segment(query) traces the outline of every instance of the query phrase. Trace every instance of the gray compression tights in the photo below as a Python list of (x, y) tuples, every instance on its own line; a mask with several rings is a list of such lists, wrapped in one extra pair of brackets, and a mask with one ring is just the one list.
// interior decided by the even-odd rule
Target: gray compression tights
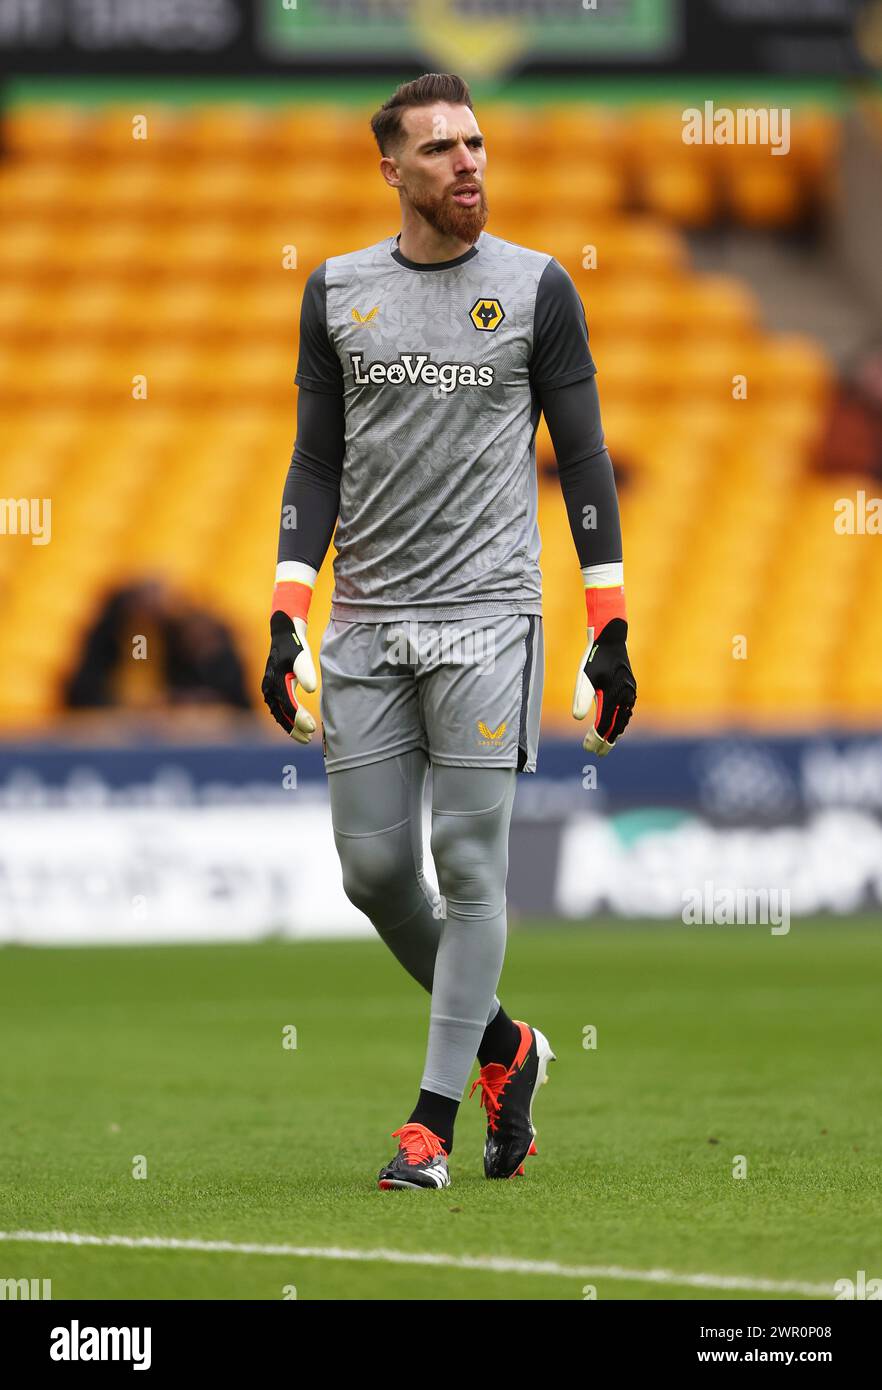
[(420, 749), (328, 775), (335, 840), (342, 867), (344, 889), (349, 899), (368, 916), (378, 933), (406, 970), (432, 995), (429, 1040), (422, 1088), (460, 1101), (485, 1028), (500, 1006), (495, 994), (507, 945), (505, 889), (508, 863), (508, 833), (517, 775), (514, 769), (433, 766), (431, 848), (443, 903), (424, 880), (422, 862), (422, 796), (429, 763)]

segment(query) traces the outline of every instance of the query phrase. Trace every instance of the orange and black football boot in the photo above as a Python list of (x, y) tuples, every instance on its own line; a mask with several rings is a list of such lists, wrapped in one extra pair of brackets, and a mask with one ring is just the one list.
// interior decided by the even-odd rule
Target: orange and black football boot
[(421, 1124), (408, 1122), (391, 1136), (400, 1138), (401, 1143), (397, 1154), (378, 1174), (378, 1185), (381, 1190), (390, 1190), (408, 1188), (423, 1188), (436, 1190), (450, 1186), (450, 1179), (447, 1166), (447, 1156), (440, 1138)]
[(490, 1063), (481, 1068), (478, 1079), (474, 1082), (469, 1095), (480, 1085), (482, 1092), (480, 1103), (487, 1111), (487, 1132), (484, 1150), (484, 1171), (487, 1178), (507, 1179), (524, 1173), (524, 1159), (537, 1153), (535, 1142), (536, 1131), (532, 1122), (532, 1105), (538, 1088), (546, 1082), (548, 1063), (556, 1059), (545, 1036), (525, 1023), (514, 1020), (521, 1032), (521, 1041), (514, 1060), (508, 1068), (499, 1063)]

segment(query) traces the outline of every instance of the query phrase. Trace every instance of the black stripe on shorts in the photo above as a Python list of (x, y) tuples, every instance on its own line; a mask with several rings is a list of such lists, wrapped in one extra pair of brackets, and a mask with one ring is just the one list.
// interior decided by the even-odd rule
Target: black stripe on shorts
[(528, 628), (525, 639), (525, 661), (522, 678), (521, 701), (518, 740), (518, 751), (517, 772), (524, 770), (528, 757), (528, 736), (527, 727), (528, 701), (534, 655), (534, 645), (535, 615), (528, 615)]

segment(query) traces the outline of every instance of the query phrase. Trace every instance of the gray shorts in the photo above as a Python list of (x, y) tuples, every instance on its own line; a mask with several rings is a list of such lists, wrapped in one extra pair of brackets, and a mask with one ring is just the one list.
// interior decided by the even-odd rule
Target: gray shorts
[(433, 764), (473, 767), (508, 767), (535, 773), (544, 671), (543, 619), (535, 614), (497, 617), (369, 623), (329, 620), (320, 645), (322, 739), (326, 771), (331, 772), (381, 760), (417, 747), (423, 748)]

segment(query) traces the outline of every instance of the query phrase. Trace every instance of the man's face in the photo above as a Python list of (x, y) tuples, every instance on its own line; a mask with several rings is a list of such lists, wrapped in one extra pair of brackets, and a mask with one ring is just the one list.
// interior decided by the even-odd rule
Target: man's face
[(483, 183), (486, 160), (483, 138), (474, 114), (469, 107), (440, 102), (430, 106), (410, 108), (403, 112), (402, 125), (406, 138), (390, 162), (403, 194), (422, 217), (438, 231), (471, 244), (477, 239), (488, 218), (488, 208)]

